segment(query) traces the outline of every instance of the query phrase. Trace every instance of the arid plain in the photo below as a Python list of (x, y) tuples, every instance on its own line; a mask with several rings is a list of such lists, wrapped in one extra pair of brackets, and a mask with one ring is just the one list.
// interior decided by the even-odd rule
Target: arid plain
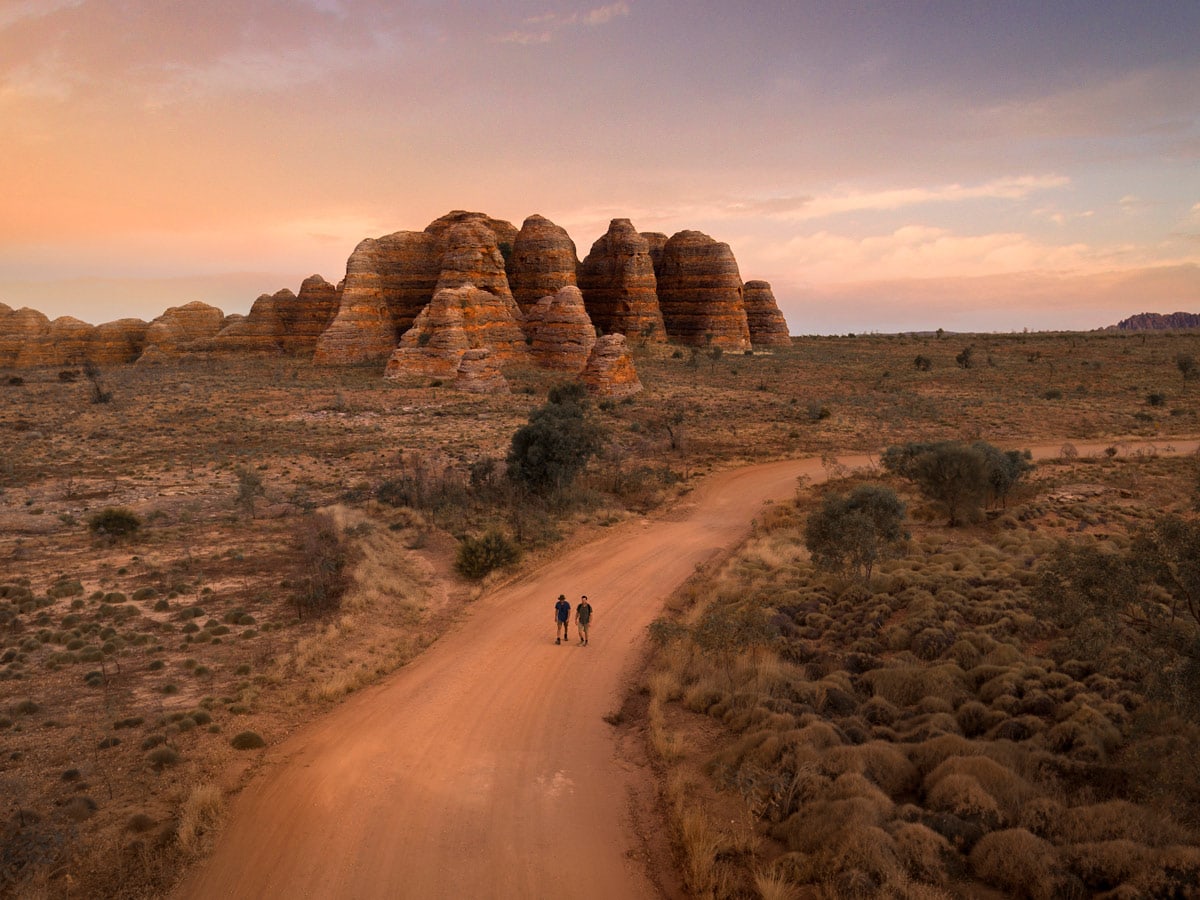
[[(908, 502), (909, 549), (863, 584), (811, 570), (802, 542), (803, 521), (820, 497), (805, 487), (756, 518), (749, 542), (724, 563), (713, 562), (678, 594), (644, 640), (646, 670), (611, 707), (613, 741), (641, 745), (667, 842), (651, 863), (673, 867), (658, 888), (701, 896), (859, 896), (908, 890), (908, 896), (1051, 895), (1041, 888), (1118, 896), (1186, 896), (1200, 875), (1195, 836), (1194, 760), (1172, 741), (1195, 727), (1138, 679), (1136, 668), (1103, 652), (1074, 668), (1055, 646), (1069, 630), (1035, 607), (1032, 587), (1061, 540), (1108, 540), (1118, 549), (1159, 511), (1194, 516), (1196, 459), (1169, 453), (1197, 435), (1196, 381), (1183, 378), (1176, 360), (1200, 354), (1200, 335), (1096, 334), (821, 336), (743, 355), (664, 345), (633, 349), (642, 393), (591, 407), (605, 446), (560, 505), (517, 504), (502, 487), (510, 439), (561, 378), (538, 368), (508, 367), (511, 395), (465, 395), (425, 377), (386, 381), (378, 364), (320, 369), (306, 362), (192, 359), (173, 365), (103, 367), (109, 403), (93, 403), (92, 384), (54, 368), (26, 370), (0, 388), (3, 596), (0, 698), (5, 796), (3, 891), (61, 896), (158, 896), (209, 849), (228, 797), (253, 778), (261, 753), (347, 697), (407, 664), (449, 628), (469, 627), (473, 602), (622, 522), (666, 514), (712, 473), (755, 462), (816, 456), (835, 487), (886, 479)], [(987, 441), (1000, 447), (1061, 446), (982, 520), (951, 529), (915, 489), (872, 465), (850, 471), (839, 458), (877, 455), (888, 445), (935, 440)], [(295, 600), (310, 573), (312, 525), (323, 512), (335, 526), (351, 583), (336, 612), (299, 617)], [(458, 541), (497, 527), (521, 544), (522, 561), (478, 583), (453, 569)], [(725, 604), (776, 630), (717, 646), (702, 626)], [(88, 518), (108, 507), (133, 510), (142, 526), (129, 537), (97, 536)], [(1033, 859), (1041, 869), (1008, 871), (1011, 858)], [(1180, 616), (1178, 629), (1194, 637), (1196, 622)]]

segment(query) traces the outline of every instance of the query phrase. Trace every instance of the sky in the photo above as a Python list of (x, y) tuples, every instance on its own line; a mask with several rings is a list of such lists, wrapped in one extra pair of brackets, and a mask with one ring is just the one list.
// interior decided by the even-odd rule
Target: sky
[(1200, 2), (1075, 0), (882, 0), (870, 3), (797, 0), (545, 0), (498, 3), (481, 0), (0, 0), (0, 302), (97, 323), (131, 315), (147, 319), (192, 299), (245, 313), (254, 299), (319, 273), (336, 282), (360, 239), (423, 227), (451, 209), (477, 210), (515, 223), (537, 212), (568, 229), (582, 258), (614, 217), (630, 218), (641, 231), (700, 230), (732, 247), (743, 279), (768, 279), (794, 334), (1092, 329), (1140, 312), (1200, 311)]

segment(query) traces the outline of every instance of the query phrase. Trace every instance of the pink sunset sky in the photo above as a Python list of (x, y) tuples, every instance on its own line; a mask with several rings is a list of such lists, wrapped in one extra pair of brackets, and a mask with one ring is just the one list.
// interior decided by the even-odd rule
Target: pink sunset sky
[(1200, 311), (1200, 2), (1183, 2), (755, 2), (482, 2), (75, 0), (0, 0), (0, 302), (100, 322), (131, 315), (149, 319), (168, 307), (197, 299), (244, 313), (258, 294), (298, 285), (313, 272), (337, 282), (360, 239), (423, 226), (451, 209), (474, 209), (515, 223), (538, 212), (568, 229), (582, 258), (613, 217), (628, 217), (642, 231), (701, 230), (733, 247), (743, 278), (770, 280), (794, 334), (926, 330), (1092, 329), (1140, 312)]

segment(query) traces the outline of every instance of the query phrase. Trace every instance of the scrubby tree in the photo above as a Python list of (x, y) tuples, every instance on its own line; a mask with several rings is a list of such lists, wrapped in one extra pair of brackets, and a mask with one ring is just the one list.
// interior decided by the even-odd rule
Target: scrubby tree
[(605, 430), (591, 419), (585, 386), (575, 382), (551, 389), (547, 403), (532, 412), (528, 422), (514, 433), (507, 459), (507, 472), (510, 479), (534, 494), (548, 497), (560, 495), (601, 448)]
[(973, 367), (974, 361), (974, 350), (973, 345), (969, 345), (957, 354), (955, 358), (956, 363), (960, 368), (967, 369)]
[(302, 557), (304, 570), (298, 590), (291, 600), (302, 620), (307, 615), (317, 616), (336, 611), (352, 582), (350, 570), (352, 561), (351, 549), (332, 517), (326, 514), (316, 514), (304, 520), (297, 533), (297, 545)]
[(238, 466), (235, 470), (238, 487), (235, 503), (241, 509), (251, 518), (254, 518), (256, 500), (265, 494), (265, 488), (261, 477), (255, 471)]
[(831, 494), (825, 497), (821, 507), (808, 517), (803, 538), (817, 569), (841, 573), (848, 571), (861, 580), (869, 579), (874, 565), (880, 559), (898, 555), (909, 537), (903, 526), (905, 505), (890, 488), (874, 485), (859, 485), (849, 495)]
[(113, 396), (112, 390), (106, 388), (100, 369), (90, 360), (84, 363), (83, 370), (85, 376), (91, 384), (92, 392), (92, 403), (97, 404), (102, 404), (110, 402)]
[(1094, 544), (1072, 545), (1064, 542), (1040, 569), (1034, 593), (1041, 614), (1065, 629), (1063, 654), (1087, 659), (1110, 652), (1129, 653), (1126, 663), (1148, 680), (1153, 691), (1185, 715), (1200, 721), (1200, 553), (1200, 520), (1166, 513), (1135, 533), (1127, 550), (1106, 549)]
[(1181, 353), (1177, 355), (1175, 360), (1177, 368), (1185, 381), (1194, 378), (1197, 372), (1197, 366), (1195, 358), (1191, 354)]
[(992, 503), (1006, 504), (1010, 492), (1023, 477), (1034, 469), (1031, 452), (1012, 450), (1004, 451), (984, 441), (978, 441), (971, 446), (982, 453), (985, 459), (990, 498)]
[(954, 441), (940, 442), (916, 442), (889, 447), (882, 455), (881, 462), (885, 469), (915, 483), (925, 498), (941, 505), (947, 513), (950, 527), (978, 518), (986, 501), (1003, 502), (1016, 484), (1032, 468), (1029, 452), (1003, 451), (983, 441), (969, 445)]

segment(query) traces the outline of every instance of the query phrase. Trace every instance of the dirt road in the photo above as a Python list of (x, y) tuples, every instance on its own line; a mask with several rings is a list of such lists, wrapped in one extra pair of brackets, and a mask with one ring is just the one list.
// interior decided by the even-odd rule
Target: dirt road
[[(798, 476), (824, 480), (820, 460), (792, 460), (733, 470), (708, 478), (668, 518), (628, 523), (477, 602), (462, 622), (414, 663), (273, 748), (262, 773), (239, 795), (213, 855), (176, 892), (180, 898), (639, 898), (657, 893), (640, 864), (631, 859), (637, 841), (627, 814), (627, 790), (644, 775), (616, 757), (611, 729), (601, 717), (620, 706), (623, 680), (635, 662), (646, 630), (668, 596), (702, 563), (739, 542), (765, 500), (791, 496)], [(590, 646), (554, 645), (553, 602), (560, 592), (574, 603), (586, 593), (596, 609)], [(1037, 456), (1057, 455), (1060, 442), (1034, 449)], [(840, 457), (850, 467), (865, 464), (866, 457)]]

